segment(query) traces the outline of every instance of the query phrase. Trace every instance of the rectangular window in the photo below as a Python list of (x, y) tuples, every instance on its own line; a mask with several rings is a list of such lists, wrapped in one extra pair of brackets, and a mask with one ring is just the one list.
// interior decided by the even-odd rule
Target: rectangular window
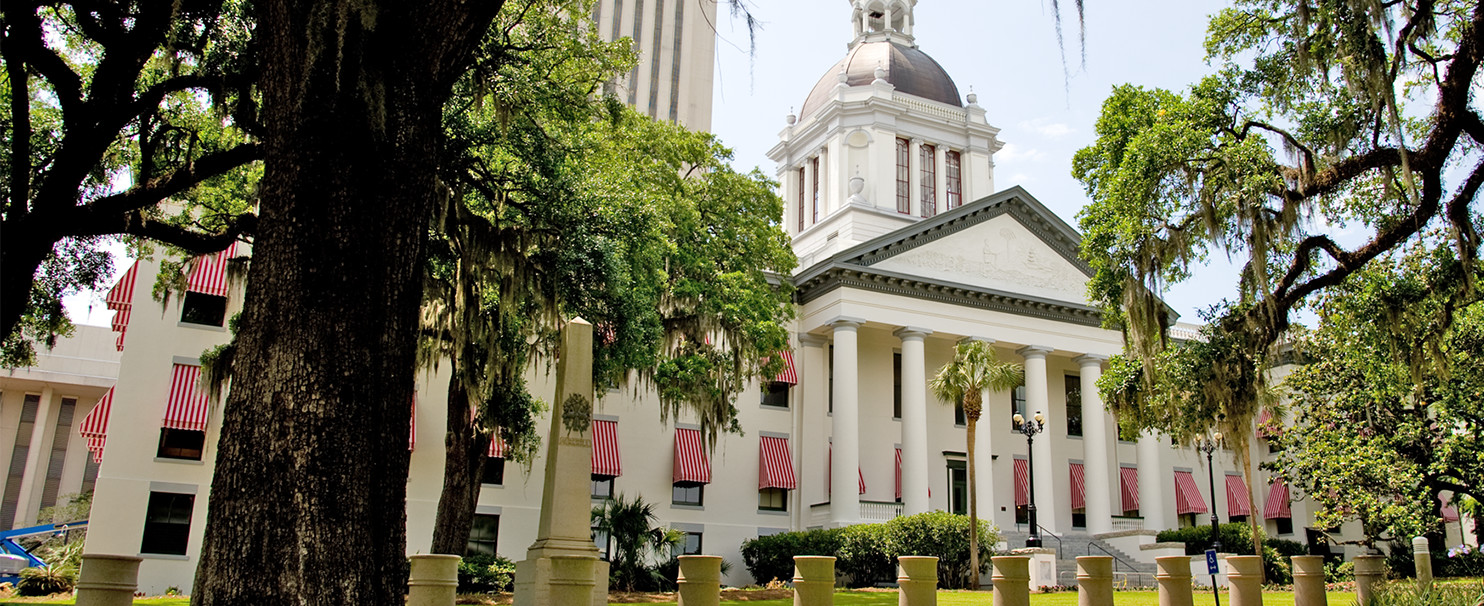
[(962, 194), (960, 153), (956, 151), (949, 151), (945, 153), (946, 187), (946, 208), (950, 210), (962, 206)]
[(61, 486), (62, 474), (66, 459), (70, 436), (72, 432), (72, 421), (77, 406), (77, 399), (68, 397), (62, 399), (58, 412), (51, 451), (46, 470), (40, 507), (44, 509), (55, 506)]
[(798, 232), (802, 232), (805, 228), (805, 198), (806, 188), (805, 190), (806, 180), (805, 169), (801, 168), (798, 171), (798, 183), (797, 212)]
[(967, 422), (966, 415), (963, 404), (961, 399), (954, 402), (954, 411), (955, 425), (959, 427), (967, 427)]
[(950, 459), (946, 461), (948, 475), (949, 497), (949, 513), (961, 515), (967, 515), (968, 509), (967, 472), (966, 461)]
[(163, 492), (150, 492), (140, 552), (147, 554), (186, 555), (190, 528), (191, 518), (195, 495)]
[(600, 558), (604, 561), (609, 561), (610, 557), (610, 538), (608, 533), (593, 527), (591, 531), (591, 535), (594, 543), (600, 553)]
[(475, 514), (472, 521), (470, 534), (466, 547), (465, 557), (479, 555), (496, 555), (500, 516), (488, 514)]
[(1080, 377), (1070, 375), (1065, 377), (1065, 384), (1067, 431), (1067, 436), (1083, 436), (1083, 431), (1082, 427), (1083, 411), (1081, 396), (1081, 384)]
[(828, 371), (828, 412), (833, 413), (833, 362), (834, 358), (833, 353), (833, 346), (831, 345), (828, 349), (828, 355), (829, 359), (827, 373)]
[(1235, 516), (1230, 516), (1228, 523), (1247, 523), (1247, 515), (1237, 515)]
[(893, 418), (898, 419), (902, 418), (902, 380), (901, 376), (902, 366), (902, 358), (900, 353), (893, 353)]
[(1178, 514), (1179, 526), (1181, 528), (1191, 528), (1195, 526), (1197, 522), (1195, 513), (1188, 513), (1184, 514)]
[(684, 532), (684, 537), (680, 543), (675, 546), (673, 554), (677, 556), (682, 555), (702, 555), (702, 532)]
[(761, 405), (766, 406), (787, 409), (789, 406), (789, 392), (791, 387), (790, 383), (774, 381), (766, 384), (763, 388)]
[(821, 180), (820, 173), (820, 164), (819, 157), (817, 156), (811, 159), (812, 175), (812, 222), (816, 223), (819, 221), (820, 207), (820, 184)]
[(1016, 505), (1015, 510), (1015, 523), (1018, 525), (1024, 525), (1029, 523), (1028, 506), (1026, 505)]
[(1010, 391), (1011, 403), (1010, 410), (1012, 418), (1016, 414), (1020, 414), (1024, 418), (1030, 418), (1026, 410), (1027, 406), (1026, 399), (1025, 385), (1021, 384)]
[(766, 488), (759, 490), (759, 496), (758, 509), (761, 511), (772, 511), (783, 512), (787, 511), (788, 490), (780, 488)]
[(156, 458), (200, 461), (203, 457), (205, 432), (161, 427)]
[(697, 506), (702, 506), (704, 503), (704, 484), (697, 482), (675, 482), (672, 487), (672, 505)]
[(40, 394), (25, 394), (20, 419), (17, 429), (8, 475), (3, 494), (3, 502), (0, 502), (0, 529), (12, 529), (20, 495), (20, 486), (28, 460), (30, 443), (40, 403)]
[(503, 485), (503, 479), (505, 467), (505, 459), (502, 457), (487, 457), (483, 468), (481, 480), (481, 484), (499, 485)]
[(609, 499), (613, 497), (614, 493), (614, 482), (615, 476), (596, 474), (592, 474), (591, 479), (591, 499)]
[(905, 214), (911, 214), (910, 189), (910, 144), (908, 140), (899, 137), (896, 141), (896, 195), (898, 212)]
[(227, 307), (227, 297), (191, 291), (187, 291), (181, 305), (182, 309), (181, 322), (185, 323), (212, 326), (223, 326)]
[(1284, 535), (1293, 534), (1293, 524), (1291, 518), (1276, 518), (1277, 534)]
[(926, 218), (934, 216), (937, 212), (936, 189), (936, 167), (935, 146), (924, 144), (921, 148), (921, 195), (922, 217)]

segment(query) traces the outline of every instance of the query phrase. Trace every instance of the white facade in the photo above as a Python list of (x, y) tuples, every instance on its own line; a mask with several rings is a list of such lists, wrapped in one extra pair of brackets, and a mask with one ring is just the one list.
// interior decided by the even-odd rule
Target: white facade
[(711, 119), (716, 36), (716, 0), (598, 0), (594, 9), (593, 18), (597, 33), (606, 42), (628, 37), (634, 41), (638, 62), (632, 70), (613, 84), (612, 92), (629, 105), (654, 118), (677, 122), (692, 130), (707, 131), (711, 126)]

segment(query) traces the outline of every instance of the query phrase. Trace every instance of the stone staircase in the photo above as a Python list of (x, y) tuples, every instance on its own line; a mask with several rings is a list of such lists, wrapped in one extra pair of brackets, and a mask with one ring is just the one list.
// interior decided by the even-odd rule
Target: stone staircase
[[(1156, 567), (1152, 562), (1143, 562), (1105, 542), (1095, 539), (1092, 535), (1082, 531), (1068, 531), (1055, 538), (1043, 532), (1043, 547), (1057, 550), (1057, 572), (1058, 584), (1066, 586), (1076, 586), (1076, 557), (1090, 555), (1113, 556), (1114, 560), (1115, 586), (1120, 588), (1151, 587), (1155, 584), (1153, 577)], [(1002, 539), (1010, 549), (1023, 548), (1029, 533), (1023, 528), (1001, 530)]]

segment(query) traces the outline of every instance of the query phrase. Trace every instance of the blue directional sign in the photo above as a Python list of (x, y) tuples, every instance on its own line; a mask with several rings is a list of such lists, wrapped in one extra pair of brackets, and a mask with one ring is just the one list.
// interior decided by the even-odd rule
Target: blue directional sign
[(1215, 575), (1219, 574), (1219, 572), (1216, 549), (1209, 549), (1205, 551), (1206, 562), (1209, 574)]

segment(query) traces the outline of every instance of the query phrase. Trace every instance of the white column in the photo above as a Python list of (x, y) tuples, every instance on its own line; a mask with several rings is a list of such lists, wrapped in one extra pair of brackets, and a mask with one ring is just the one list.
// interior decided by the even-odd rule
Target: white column
[(1147, 431), (1140, 438), (1137, 446), (1140, 512), (1145, 530), (1164, 530), (1171, 527), (1166, 517), (1166, 510), (1168, 505), (1165, 501), (1162, 488), (1163, 466), (1160, 455), (1163, 450), (1159, 435)]
[(1052, 434), (1065, 429), (1050, 412), (1046, 356), (1053, 349), (1045, 346), (1029, 345), (1016, 352), (1023, 357), (1028, 412), (1031, 419), (1038, 412), (1044, 415), (1045, 431), (1034, 440), (1034, 451), (1030, 454), (1033, 458), (1035, 493), (1032, 497), (1037, 506), (1038, 524), (1054, 534), (1060, 532), (1057, 516), (1056, 486), (1057, 468), (1052, 459)]
[(930, 511), (928, 492), (928, 446), (926, 390), (927, 386), (924, 346), (924, 338), (933, 332), (924, 328), (904, 327), (893, 332), (901, 341), (901, 374), (902, 406), (901, 432), (902, 454), (902, 497), (905, 516)]
[(946, 152), (946, 148), (940, 143), (934, 147), (934, 158), (935, 194), (936, 212), (940, 214), (948, 210)]
[(1087, 526), (1088, 532), (1094, 534), (1111, 532), (1113, 507), (1111, 503), (1112, 487), (1110, 480), (1115, 475), (1116, 459), (1109, 450), (1110, 438), (1109, 417), (1101, 400), (1096, 383), (1101, 374), (1102, 364), (1108, 357), (1097, 355), (1084, 355), (1074, 360), (1080, 365), (1080, 379), (1083, 428), (1085, 496)]
[(802, 210), (804, 217), (803, 223), (806, 229), (814, 225), (814, 209), (816, 203), (813, 198), (814, 184), (818, 176), (813, 169), (813, 158), (806, 158), (802, 164), (801, 169), (804, 173), (804, 178), (802, 184), (803, 190), (801, 193), (804, 202)]
[(55, 429), (49, 420), (56, 416), (57, 400), (54, 388), (48, 385), (43, 388), (32, 429), (27, 457), (20, 485), (16, 510), (13, 522), (13, 528), (21, 528), (35, 525), (47, 466), (50, 460), (51, 442)]
[(863, 324), (863, 320), (851, 318), (838, 318), (830, 324), (834, 329), (834, 361), (832, 435), (833, 450), (831, 470), (831, 526), (838, 527), (853, 524), (860, 520), (860, 501), (858, 488), (859, 460), (858, 349), (857, 329)]
[(809, 505), (827, 500), (825, 475), (828, 439), (826, 435), (828, 396), (828, 359), (825, 338), (811, 334), (801, 334), (798, 339), (802, 347), (801, 392), (795, 400), (795, 426), (790, 435), (790, 446), (793, 452), (799, 488), (793, 491), (792, 499), (794, 530), (802, 530), (810, 525)]
[(911, 215), (921, 217), (922, 213), (921, 186), (921, 150), (922, 140), (918, 138), (911, 138), (909, 146), (908, 165), (909, 188), (908, 195)]
[[(998, 509), (995, 501), (993, 465), (993, 440), (1006, 422), (1007, 416), (996, 411), (991, 399), (996, 393), (986, 390), (981, 394), (982, 402), (982, 413), (976, 427), (975, 452), (974, 460), (976, 483), (974, 490), (977, 511), (980, 519), (995, 522), (998, 516)], [(995, 339), (978, 337), (966, 337), (959, 342), (981, 341), (991, 346), (995, 343)]]
[(823, 146), (818, 150), (819, 166), (819, 188), (820, 216), (828, 216), (835, 207), (832, 203), (834, 199), (831, 194), (835, 190), (831, 186), (832, 171), (829, 166), (830, 158), (827, 147)]

